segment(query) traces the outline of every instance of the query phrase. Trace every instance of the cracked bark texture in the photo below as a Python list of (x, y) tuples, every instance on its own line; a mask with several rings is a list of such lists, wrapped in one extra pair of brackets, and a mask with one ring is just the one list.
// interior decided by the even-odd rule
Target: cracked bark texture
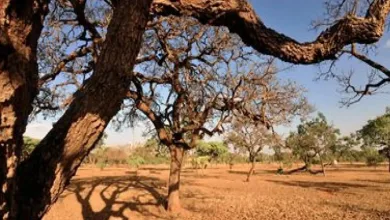
[(314, 41), (310, 42), (301, 43), (266, 26), (260, 19), (249, 2), (245, 0), (217, 0), (213, 1), (207, 0), (154, 0), (151, 10), (154, 14), (165, 15), (190, 16), (195, 18), (204, 24), (220, 26), (226, 26), (230, 31), (239, 35), (245, 44), (251, 46), (259, 52), (263, 54), (274, 56), (284, 61), (297, 64), (311, 64), (318, 63), (322, 61), (336, 59), (336, 54), (342, 50), (344, 46), (354, 43), (365, 44), (371, 44), (377, 42), (383, 35), (386, 19), (390, 11), (390, 0), (374, 0), (371, 4), (366, 13), (365, 17), (359, 17), (351, 15), (346, 16), (321, 33)]
[(5, 0), (0, 2), (0, 219), (10, 219), (12, 215), (16, 213), (16, 204), (13, 197), (16, 189), (15, 184), (15, 173), (20, 159), (23, 142), (23, 136), (27, 123), (28, 117), (32, 110), (32, 102), (37, 92), (38, 69), (36, 55), (36, 50), (39, 36), (43, 26), (43, 22), (44, 18), (47, 13), (47, 1), (43, 0), (24, 0), (20, 1), (12, 0)]
[(74, 100), (64, 114), (33, 152), (29, 158), (21, 163), (17, 170), (17, 180), (18, 190), (16, 194), (16, 201), (20, 207), (15, 219), (40, 219), (58, 198), (83, 160), (92, 149), (103, 133), (105, 128), (111, 119), (119, 110), (123, 100), (130, 85), (133, 67), (142, 42), (142, 36), (149, 17), (148, 11), (151, 1), (146, 0), (122, 0), (116, 5), (113, 18), (108, 28), (106, 39), (94, 73), (82, 88), (74, 94)]

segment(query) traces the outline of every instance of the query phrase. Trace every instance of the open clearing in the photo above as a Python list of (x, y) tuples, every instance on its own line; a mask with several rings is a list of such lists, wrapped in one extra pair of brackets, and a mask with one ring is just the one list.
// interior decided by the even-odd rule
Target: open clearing
[(44, 220), (113, 219), (218, 219), (332, 219), (390, 219), (390, 176), (385, 166), (374, 168), (369, 168), (362, 165), (340, 165), (335, 168), (329, 168), (325, 178), (321, 175), (313, 176), (301, 173), (288, 176), (274, 175), (277, 165), (270, 165), (258, 164), (256, 172), (250, 183), (244, 182), (248, 167), (244, 165), (236, 166), (230, 171), (227, 166), (220, 166), (197, 172), (191, 169), (184, 169), (182, 173), (181, 198), (184, 211), (178, 215), (173, 215), (166, 213), (162, 205), (166, 190), (167, 180), (169, 171), (167, 167), (157, 166), (144, 168), (136, 174), (134, 170), (122, 168), (107, 168), (102, 171), (96, 168), (80, 168), (68, 188), (46, 216)]

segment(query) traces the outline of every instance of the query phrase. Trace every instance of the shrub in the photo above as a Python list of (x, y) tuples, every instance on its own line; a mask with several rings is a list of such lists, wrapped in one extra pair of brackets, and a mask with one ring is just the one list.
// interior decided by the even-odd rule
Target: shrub
[(378, 151), (372, 148), (366, 148), (365, 150), (364, 148), (364, 153), (366, 161), (366, 164), (369, 166), (375, 166), (375, 167), (379, 164), (384, 161), (384, 159), (382, 155), (380, 155)]
[(145, 160), (141, 156), (133, 155), (128, 158), (127, 162), (130, 167), (139, 168), (139, 166), (143, 165), (144, 163), (145, 165)]

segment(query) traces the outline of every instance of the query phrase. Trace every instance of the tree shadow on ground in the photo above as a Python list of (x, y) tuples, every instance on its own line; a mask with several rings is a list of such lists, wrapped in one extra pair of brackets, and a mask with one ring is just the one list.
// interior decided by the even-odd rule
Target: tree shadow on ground
[[(151, 207), (157, 207), (157, 209), (163, 210), (165, 198), (157, 189), (161, 189), (166, 184), (156, 178), (136, 176), (121, 176), (119, 177), (103, 177), (93, 178), (74, 180), (68, 189), (69, 191), (74, 193), (81, 206), (82, 210), (83, 219), (100, 220), (104, 220), (114, 216), (117, 219), (128, 220), (129, 218), (123, 213), (127, 210), (140, 213), (142, 216), (149, 217), (157, 217), (161, 219), (161, 217), (158, 213), (149, 211)], [(96, 200), (100, 200), (104, 202), (103, 208), (99, 211), (93, 208), (92, 199), (96, 202)], [(128, 194), (130, 190), (132, 194)]]
[(356, 179), (356, 181), (363, 182), (378, 184), (390, 184), (390, 179), (385, 180), (381, 180), (367, 179)]
[[(255, 175), (266, 174), (277, 174), (277, 170), (257, 170), (251, 175)], [(233, 170), (229, 170), (228, 173), (232, 174), (247, 175), (249, 171), (241, 171)]]
[(369, 169), (349, 168), (333, 167), (325, 171), (330, 172), (358, 172), (363, 173), (361, 172), (368, 173), (386, 173), (387, 171), (383, 169), (374, 169), (376, 168)]
[(265, 180), (269, 182), (270, 182), (287, 186), (297, 187), (306, 188), (310, 188), (325, 192), (332, 193), (337, 192), (348, 189), (349, 188), (367, 188), (371, 186), (365, 185), (348, 183), (336, 182), (319, 182), (299, 181), (287, 181), (269, 180)]
[(342, 209), (344, 213), (359, 213), (363, 214), (370, 216), (370, 218), (364, 218), (367, 219), (381, 219), (386, 220), (390, 219), (390, 210), (385, 211), (383, 210), (378, 210), (374, 208), (367, 208), (352, 204), (342, 204), (326, 201), (324, 201), (323, 204), (325, 206), (331, 206)]
[(150, 167), (146, 166), (144, 167), (140, 167), (139, 170), (143, 170), (156, 171), (168, 171), (171, 169), (168, 167)]

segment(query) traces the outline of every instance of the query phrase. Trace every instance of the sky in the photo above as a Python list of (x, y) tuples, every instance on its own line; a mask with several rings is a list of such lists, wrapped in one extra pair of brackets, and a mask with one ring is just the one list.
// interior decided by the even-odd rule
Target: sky
[[(342, 106), (339, 101), (344, 97), (339, 91), (341, 88), (335, 80), (324, 81), (324, 80), (315, 81), (319, 69), (318, 65), (295, 65), (293, 68), (278, 75), (284, 79), (292, 79), (307, 89), (307, 96), (309, 101), (318, 110), (325, 114), (329, 121), (339, 128), (342, 134), (348, 134), (357, 130), (363, 126), (368, 120), (384, 113), (386, 106), (390, 106), (390, 94), (380, 94), (373, 96), (363, 98), (360, 102), (348, 107)], [(310, 41), (314, 40), (319, 33), (310, 29), (310, 22), (322, 16), (324, 11), (323, 5), (323, 1), (317, 0), (280, 0), (276, 1), (272, 0), (253, 0), (252, 3), (261, 20), (268, 26), (279, 32), (291, 37), (301, 42)], [(105, 132), (109, 135), (106, 141), (107, 145), (122, 145), (142, 142), (146, 139), (142, 135), (146, 128), (141, 122), (133, 128), (124, 129), (117, 131), (110, 125)], [(50, 129), (54, 120), (38, 117), (38, 119), (30, 123), (27, 127), (25, 135), (37, 138), (42, 138)], [(360, 63), (347, 59), (343, 59), (338, 65), (338, 71), (343, 72), (354, 70), (357, 77), (356, 83), (365, 81), (368, 71), (367, 67)], [(376, 55), (371, 57), (380, 63), (386, 66), (388, 64), (390, 56), (390, 34), (386, 33), (379, 42)], [(296, 124), (290, 126), (279, 130), (284, 133), (295, 128)]]

